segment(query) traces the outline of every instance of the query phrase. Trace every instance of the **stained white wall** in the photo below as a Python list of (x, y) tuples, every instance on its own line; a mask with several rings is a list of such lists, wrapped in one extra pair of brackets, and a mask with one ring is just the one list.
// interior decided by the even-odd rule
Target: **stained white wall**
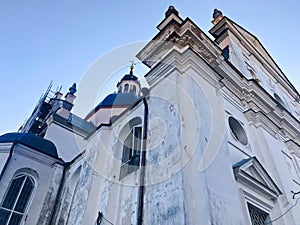
[(85, 147), (86, 143), (83, 137), (82, 137), (74, 132), (67, 129), (55, 123), (51, 123), (47, 129), (47, 130), (46, 134), (44, 138), (49, 140), (53, 142), (57, 149), (58, 155), (63, 161), (68, 162), (72, 161), (75, 157), (85, 150)]
[(46, 224), (49, 220), (51, 212), (61, 179), (62, 175), (63, 168), (61, 164), (56, 164), (57, 160), (22, 145), (18, 144), (14, 147), (14, 151), (10, 160), (4, 172), (1, 180), (0, 191), (0, 199), (3, 199), (7, 189), (13, 177), (18, 170), (22, 169), (34, 171), (37, 176), (33, 176), (35, 180), (35, 189), (33, 193), (32, 198), (30, 201), (28, 212), (26, 219), (25, 224)]

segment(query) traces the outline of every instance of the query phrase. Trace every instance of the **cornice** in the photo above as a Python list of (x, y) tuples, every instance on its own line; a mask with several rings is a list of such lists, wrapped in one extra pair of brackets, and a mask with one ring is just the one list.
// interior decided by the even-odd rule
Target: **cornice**
[[(259, 122), (261, 125), (266, 126), (273, 135), (282, 135), (284, 139), (289, 138), (296, 139), (299, 143), (299, 134), (300, 126), (299, 121), (288, 112), (277, 104), (273, 98), (254, 80), (248, 80), (229, 62), (225, 60), (221, 53), (221, 49), (209, 38), (204, 34), (200, 28), (187, 18), (181, 24), (173, 22), (171, 22), (158, 33), (153, 40), (138, 53), (137, 57), (147, 65), (154, 68), (146, 75), (148, 82), (152, 85), (160, 81), (162, 76), (165, 77), (175, 69), (182, 73), (189, 68), (193, 68), (197, 71), (206, 70), (201, 75), (215, 87), (225, 89), (223, 93), (226, 93), (229, 99), (231, 94), (234, 102), (236, 100), (240, 110), (244, 111), (251, 110), (256, 113), (261, 112), (260, 116), (248, 117), (251, 118), (257, 118), (251, 122)], [(249, 47), (253, 48), (243, 36), (243, 43)], [(235, 30), (232, 24), (230, 30)], [(252, 49), (254, 53), (258, 54), (255, 49)], [(202, 62), (209, 66), (206, 68)], [(259, 57), (266, 61), (266, 59), (261, 56)], [(270, 69), (274, 69), (270, 64)], [(219, 82), (221, 78), (222, 86)], [(262, 120), (263, 116), (267, 118)], [(261, 62), (266, 64), (268, 62)], [(190, 54), (192, 52), (196, 54)]]
[(214, 66), (216, 60), (221, 54), (221, 50), (202, 32), (200, 28), (196, 25), (188, 18), (181, 24), (175, 23), (171, 23), (157, 34), (153, 40), (148, 43), (137, 55), (140, 60), (150, 67), (161, 61), (166, 52), (172, 48), (176, 46), (180, 49), (189, 46), (209, 63)]
[(9, 143), (0, 143), (0, 152), (2, 153), (6, 153), (10, 152), (10, 150), (13, 145), (13, 143), (11, 142), (7, 142)]
[(286, 145), (289, 150), (293, 153), (295, 153), (299, 158), (300, 156), (300, 146), (299, 142), (298, 144), (292, 140), (289, 140), (285, 142)]
[[(290, 82), (270, 55), (264, 47), (255, 36), (228, 18), (223, 16), (223, 19), (209, 31), (216, 39), (216, 41), (223, 35), (225, 31), (229, 32), (238, 40), (240, 44), (252, 54), (261, 64), (268, 73), (277, 80), (280, 85), (289, 93), (289, 95), (295, 99), (299, 99), (299, 94), (295, 88)], [(255, 41), (262, 49), (266, 54), (269, 60), (264, 57), (256, 48), (253, 43), (250, 43), (248, 39), (244, 35), (240, 33), (239, 29), (244, 30), (250, 36), (252, 36)]]
[(211, 65), (206, 62), (199, 54), (195, 52), (193, 48), (187, 47), (181, 49), (177, 47), (173, 47), (167, 54), (161, 62), (154, 66), (149, 73), (145, 75), (146, 78), (151, 87), (151, 88), (169, 76), (175, 70), (179, 72), (179, 74), (183, 74), (190, 70), (194, 71), (198, 74), (214, 87), (218, 90), (220, 90), (222, 86), (222, 83), (220, 83), (221, 76), (213, 70), (211, 69)]
[(28, 147), (18, 143), (19, 144), (15, 145), (13, 150), (15, 154), (17, 154), (23, 156), (27, 158), (35, 161), (47, 166), (52, 167), (52, 165), (56, 163), (61, 163), (62, 165), (63, 161), (62, 160), (56, 159), (41, 153)]
[(249, 121), (254, 125), (263, 127), (272, 135), (285, 141), (289, 139), (297, 139), (296, 142), (300, 142), (299, 137), (300, 124), (292, 115), (283, 108), (278, 106), (277, 104), (271, 96), (259, 86), (255, 80), (248, 80), (234, 71), (221, 61), (215, 68), (209, 67), (211, 65), (192, 48), (181, 49), (177, 47), (173, 47), (166, 55), (163, 61), (158, 64), (145, 76), (151, 86), (155, 85), (174, 71), (177, 70), (181, 74), (190, 68), (198, 73), (213, 86), (220, 90), (220, 88), (224, 98), (232, 100), (229, 102), (235, 102), (236, 107), (241, 111), (244, 112)]
[(274, 129), (270, 132), (272, 135), (279, 134), (279, 133), (287, 138), (297, 139), (297, 142), (299, 142), (300, 132), (300, 124), (298, 120), (290, 113), (284, 108), (278, 105), (278, 103), (254, 80), (248, 80), (242, 76), (238, 76), (234, 70), (224, 64), (220, 64), (217, 69), (219, 73), (223, 75), (223, 79), (221, 80), (224, 85), (223, 89), (229, 90), (224, 92), (230, 93), (238, 99), (244, 106), (243, 111), (251, 110), (254, 112), (261, 112), (261, 115), (263, 115), (270, 121), (275, 125), (273, 126), (268, 125), (267, 127), (273, 127)]

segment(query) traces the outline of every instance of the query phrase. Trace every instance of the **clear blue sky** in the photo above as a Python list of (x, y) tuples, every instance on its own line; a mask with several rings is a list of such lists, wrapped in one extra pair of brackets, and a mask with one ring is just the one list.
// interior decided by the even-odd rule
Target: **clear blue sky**
[[(157, 32), (156, 27), (163, 18), (169, 5), (174, 5), (182, 18), (190, 17), (206, 34), (212, 26), (211, 22), (213, 9), (218, 7), (227, 16), (255, 35), (259, 39), (287, 76), (299, 90), (300, 84), (300, 65), (299, 58), (300, 46), (299, 42), (300, 38), (300, 3), (296, 0), (277, 1), (271, 0), (238, 0), (222, 0), (148, 1), (139, 0), (125, 1), (73, 1), (55, 0), (51, 1), (29, 0), (24, 1), (8, 0), (0, 0), (0, 101), (1, 105), (0, 116), (0, 134), (11, 131), (15, 131), (31, 113), (37, 101), (52, 79), (54, 87), (63, 86), (62, 92), (66, 93), (70, 85), (74, 82), (79, 83), (86, 72), (95, 60), (119, 46), (152, 39)], [(91, 109), (86, 109), (87, 113)]]

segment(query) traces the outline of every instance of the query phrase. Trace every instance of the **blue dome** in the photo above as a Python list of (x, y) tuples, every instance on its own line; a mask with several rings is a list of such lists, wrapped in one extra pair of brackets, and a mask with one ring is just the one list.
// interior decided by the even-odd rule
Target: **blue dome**
[(102, 107), (121, 106), (129, 106), (134, 104), (139, 98), (133, 93), (112, 93), (114, 94), (109, 94), (108, 96), (104, 98), (104, 100), (99, 103), (96, 108)]
[(5, 143), (10, 142), (19, 143), (24, 145), (37, 151), (45, 154), (55, 158), (58, 158), (57, 150), (55, 146), (52, 142), (32, 133), (8, 133), (1, 136), (0, 137), (0, 143)]
[(131, 74), (126, 74), (126, 76), (125, 74), (121, 80), (121, 82), (127, 80), (137, 81), (138, 79), (135, 75)]

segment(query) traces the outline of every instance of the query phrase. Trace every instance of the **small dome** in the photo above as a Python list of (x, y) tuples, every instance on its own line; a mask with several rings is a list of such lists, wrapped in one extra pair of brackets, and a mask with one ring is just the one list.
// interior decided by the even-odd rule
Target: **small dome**
[(138, 82), (138, 78), (134, 75), (133, 76), (133, 71), (134, 67), (132, 65), (130, 68), (130, 72), (129, 74), (125, 74), (122, 78), (118, 83), (116, 86), (118, 87), (119, 85), (120, 84), (124, 81), (133, 81)]
[(125, 81), (129, 81), (130, 80), (134, 81), (138, 81), (138, 79), (135, 75), (131, 74), (127, 74), (125, 75), (124, 75), (120, 82)]
[(19, 143), (24, 145), (37, 151), (58, 159), (58, 155), (57, 150), (55, 146), (52, 142), (32, 133), (8, 133), (1, 136), (0, 137), (0, 143), (6, 143), (10, 142)]

